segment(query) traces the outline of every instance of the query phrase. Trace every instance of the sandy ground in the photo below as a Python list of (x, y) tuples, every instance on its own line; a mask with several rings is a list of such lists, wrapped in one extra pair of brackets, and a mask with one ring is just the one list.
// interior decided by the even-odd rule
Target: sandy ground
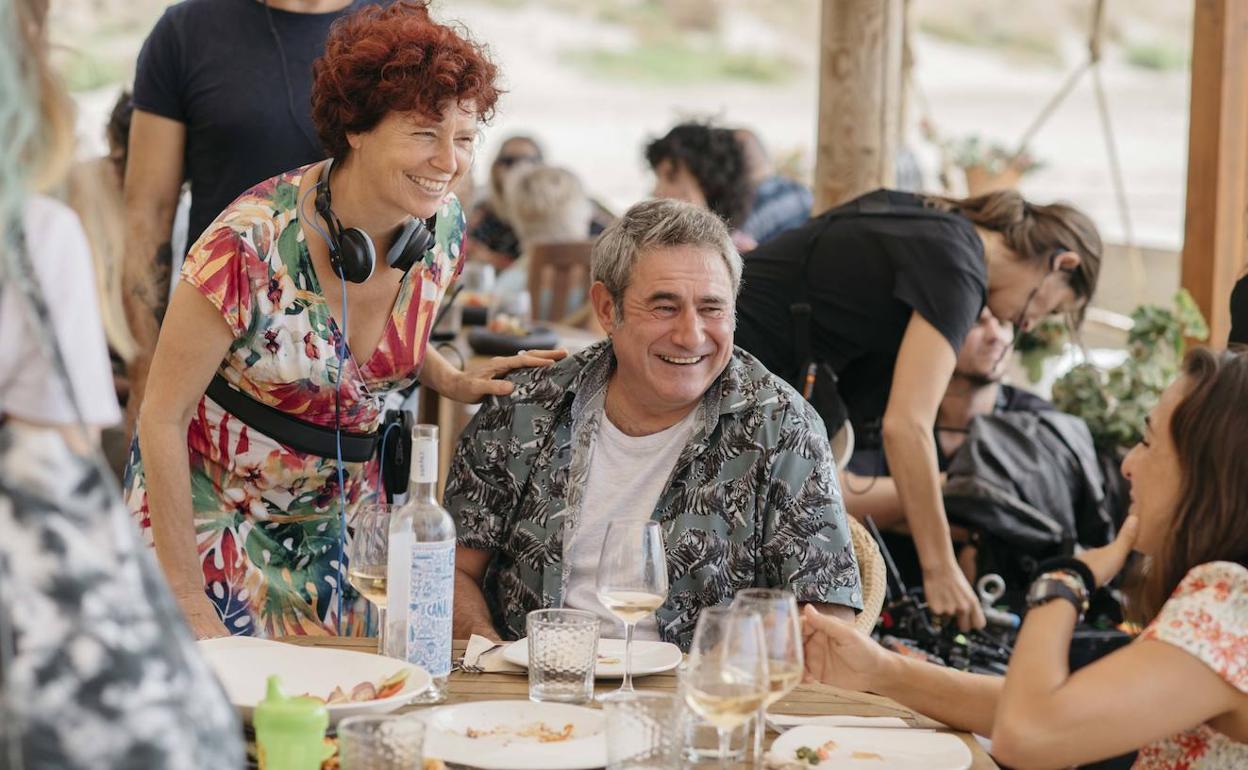
[[(560, 63), (560, 51), (587, 45), (627, 47), (630, 36), (620, 28), (550, 10), (537, 1), (510, 8), (479, 2), (441, 3), (443, 17), (458, 19), (489, 47), (502, 69), (508, 91), (482, 146), (475, 171), (480, 182), (500, 141), (511, 133), (533, 133), (545, 144), (550, 161), (578, 171), (594, 194), (618, 210), (648, 194), (652, 181), (641, 154), (644, 143), (682, 118), (711, 116), (724, 123), (751, 126), (778, 153), (800, 152), (813, 159), (817, 120), (816, 25), (812, 25), (804, 50), (788, 43), (805, 62), (796, 78), (781, 84), (725, 83), (670, 85), (600, 80)], [(1138, 242), (1172, 250), (1181, 243), (1186, 160), (1188, 81), (1186, 72), (1162, 74), (1134, 69), (1111, 59), (1103, 67)], [(949, 137), (975, 133), (1012, 145), (1065, 77), (1065, 70), (1023, 66), (992, 53), (917, 37), (918, 78), (940, 130)], [(1122, 241), (1124, 233), (1117, 210), (1090, 80), (1085, 79), (1034, 142), (1034, 152), (1048, 165), (1024, 180), (1023, 191), (1040, 200), (1064, 198), (1090, 211), (1110, 241)], [(86, 153), (100, 151), (103, 120), (117, 90), (111, 88), (80, 95), (80, 132)], [(727, 19), (727, 39), (749, 39), (758, 47), (774, 47), (786, 43), (767, 38), (749, 18)], [(928, 168), (928, 185), (934, 185), (935, 150), (917, 137), (917, 109), (911, 109), (910, 143)]]
[[(781, 85), (726, 84), (665, 87), (593, 80), (558, 63), (561, 49), (619, 37), (618, 30), (533, 7), (507, 11), (492, 5), (458, 3), (453, 14), (492, 48), (510, 88), (483, 148), (487, 161), (502, 138), (513, 132), (533, 132), (547, 144), (553, 162), (565, 164), (584, 175), (591, 187), (614, 205), (623, 206), (647, 194), (651, 180), (641, 156), (643, 143), (685, 116), (713, 116), (727, 123), (751, 126), (777, 151), (801, 150), (812, 159), (817, 127), (817, 74), (814, 59), (817, 31), (812, 29), (808, 47), (812, 54), (798, 78)], [(1163, 74), (1141, 71), (1109, 60), (1102, 67), (1138, 241), (1172, 249), (1181, 242), (1186, 159), (1188, 82), (1186, 73)], [(941, 132), (951, 136), (979, 133), (1012, 146), (1066, 76), (1066, 70), (1024, 68), (991, 53), (950, 45), (920, 36), (917, 42), (918, 78)], [(1123, 238), (1090, 78), (1085, 79), (1037, 137), (1033, 147), (1047, 166), (1024, 180), (1023, 191), (1042, 199), (1064, 198), (1089, 210), (1112, 241)], [(910, 144), (934, 169), (935, 153), (910, 126)]]

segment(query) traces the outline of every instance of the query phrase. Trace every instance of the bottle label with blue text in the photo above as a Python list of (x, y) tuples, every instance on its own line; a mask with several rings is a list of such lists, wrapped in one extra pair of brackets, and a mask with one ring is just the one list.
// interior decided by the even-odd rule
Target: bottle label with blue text
[(446, 540), (437, 542), (417, 542), (412, 545), (411, 578), (409, 593), (409, 616), (407, 632), (407, 661), (423, 668), (433, 677), (448, 676), (451, 668), (452, 608), (455, 561), (455, 540)]

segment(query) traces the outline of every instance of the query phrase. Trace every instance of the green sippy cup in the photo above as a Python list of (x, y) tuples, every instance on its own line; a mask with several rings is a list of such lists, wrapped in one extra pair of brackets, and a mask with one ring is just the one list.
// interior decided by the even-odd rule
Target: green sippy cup
[(260, 770), (319, 770), (323, 762), (334, 753), (334, 747), (324, 740), (329, 721), (328, 712), (324, 703), (319, 699), (307, 696), (289, 697), (282, 691), (279, 676), (268, 676), (266, 698), (255, 707), (252, 721), (255, 730)]

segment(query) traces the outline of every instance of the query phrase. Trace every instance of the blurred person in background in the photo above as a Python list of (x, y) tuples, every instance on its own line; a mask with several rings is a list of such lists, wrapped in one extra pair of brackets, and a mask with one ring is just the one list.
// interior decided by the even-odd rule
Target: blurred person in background
[[(534, 137), (516, 134), (504, 141), (491, 165), (485, 198), (475, 204), (468, 219), (466, 252), (470, 260), (489, 262), (500, 275), (520, 257), (523, 250), (520, 236), (512, 219), (512, 206), (507, 193), (508, 180), (517, 174), (545, 163), (543, 150)], [(606, 208), (591, 198), (591, 217), (586, 229), (568, 240), (581, 240), (597, 236), (615, 218)]]
[[(509, 217), (521, 247), (521, 257), (499, 275), (494, 290), (500, 295), (529, 290), (529, 265), (533, 248), (542, 243), (584, 241), (593, 215), (593, 205), (576, 175), (566, 169), (550, 166), (536, 166), (522, 169), (508, 178), (505, 198), (508, 203)], [(549, 296), (533, 298), (538, 317), (546, 318), (551, 300)], [(578, 308), (587, 300), (583, 293), (574, 288), (573, 296), (569, 297), (567, 307)], [(589, 315), (586, 309), (580, 316)]]
[(242, 767), (241, 723), (212, 672), (200, 657), (152, 558), (141, 546), (95, 445), (99, 428), (119, 421), (87, 240), (74, 212), (41, 193), (60, 184), (72, 156), (72, 109), (47, 60), (46, 0), (17, 0), (0, 8), (0, 128), (9, 151), (0, 154), (0, 495), (0, 695), (0, 765), (13, 769), (107, 770)]
[[(994, 758), (1013, 767), (1066, 767), (1086, 764), (1138, 750), (1135, 770), (1218, 770), (1248, 767), (1248, 515), (1248, 354), (1195, 349), (1187, 355), (1177, 380), (1167, 388), (1149, 414), (1143, 439), (1123, 460), (1122, 472), (1132, 483), (1129, 516), (1114, 542), (1044, 566), (1028, 593), (1028, 610), (1005, 678), (957, 671), (887, 651), (846, 623), (807, 612), (803, 619), (808, 678), (832, 685), (882, 694), (954, 728), (990, 736)], [(1071, 674), (1069, 663), (1072, 632), (1088, 607), (1088, 595), (1121, 572), (1133, 549), (1148, 558), (1144, 569), (1128, 570), (1128, 613), (1146, 628), (1134, 641)]]
[[(79, 216), (89, 244), (95, 270), (98, 300), (112, 369), (114, 390), (119, 403), (124, 410), (129, 396), (127, 364), (137, 354), (137, 343), (129, 328), (122, 299), (122, 267), (125, 251), (125, 217), (122, 187), (126, 164), (132, 109), (131, 94), (124, 89), (114, 104), (105, 130), (108, 147), (107, 155), (76, 163), (70, 170), (66, 186), (66, 201)], [(128, 439), (126, 426), (120, 424), (104, 429), (102, 436), (102, 448), (111, 468), (120, 480), (126, 461)]]
[(756, 133), (750, 129), (740, 128), (733, 131), (741, 147), (753, 192), (750, 210), (741, 226), (741, 231), (759, 245), (780, 233), (801, 225), (810, 218), (813, 202), (813, 194), (806, 186), (784, 175), (777, 173), (770, 157)]
[(956, 560), (942, 497), (933, 431), (939, 407), (955, 371), (959, 350), (984, 308), (1019, 331), (1054, 313), (1078, 314), (1094, 293), (1101, 260), (1101, 240), (1090, 218), (1067, 204), (1034, 205), (1012, 191), (961, 200), (926, 197), (890, 190), (877, 190), (837, 207), (769, 241), (746, 257), (738, 310), (737, 343), (810, 398), (833, 436), (849, 420), (858, 446), (883, 446), (907, 523), (921, 560), (926, 599), (934, 614), (956, 616), (963, 629), (984, 624), (982, 607)]
[(468, 259), (490, 263), (500, 275), (518, 259), (521, 253), (519, 238), (511, 223), (505, 199), (505, 180), (511, 173), (529, 166), (541, 165), (544, 161), (542, 150), (534, 138), (524, 135), (515, 135), (504, 140), (490, 166), (489, 177), (484, 197), (475, 204), (468, 218), (465, 250)]
[(134, 108), (125, 181), (127, 255), (123, 273), (127, 317), (138, 346), (129, 368), (131, 396), (127, 408), (127, 428), (131, 431), (145, 388), (160, 321), (168, 301), (171, 265), (168, 249), (184, 181), (190, 182), (191, 201), (186, 245), (193, 243), (224, 208), (251, 186), (280, 172), (327, 157), (312, 123), (309, 104), (312, 62), (322, 53), (331, 24), (352, 11), (378, 0), (183, 0), (168, 7), (144, 42), (136, 66), (133, 100)]
[(758, 243), (741, 229), (750, 211), (752, 186), (744, 152), (733, 131), (704, 122), (690, 121), (676, 125), (666, 135), (650, 142), (645, 149), (645, 157), (655, 176), (654, 197), (681, 200), (708, 209), (725, 221), (731, 231), (734, 243), (741, 252), (749, 251)]

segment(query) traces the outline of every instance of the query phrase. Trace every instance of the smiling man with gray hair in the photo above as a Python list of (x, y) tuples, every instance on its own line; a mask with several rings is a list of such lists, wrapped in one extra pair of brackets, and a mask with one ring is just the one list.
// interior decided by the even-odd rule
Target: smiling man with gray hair
[(661, 609), (637, 626), (636, 637), (672, 641), (687, 650), (700, 609), (729, 602), (737, 590), (758, 586), (790, 589), (798, 600), (849, 620), (861, 605), (859, 576), (825, 429), (813, 409), (791, 388), (732, 342), (742, 261), (723, 222), (710, 212), (676, 200), (652, 200), (635, 205), (603, 233), (593, 250), (591, 305), (609, 338), (546, 369), (515, 372), (513, 394), (488, 400), (463, 434), (448, 476), (445, 504), (457, 521), (458, 545), (454, 614), (457, 639), (475, 633), (508, 640), (524, 636), (527, 611), (558, 606), (592, 610), (619, 632), (621, 626), (594, 593), (597, 563), (608, 522), (658, 520), (664, 532), (670, 592)]

